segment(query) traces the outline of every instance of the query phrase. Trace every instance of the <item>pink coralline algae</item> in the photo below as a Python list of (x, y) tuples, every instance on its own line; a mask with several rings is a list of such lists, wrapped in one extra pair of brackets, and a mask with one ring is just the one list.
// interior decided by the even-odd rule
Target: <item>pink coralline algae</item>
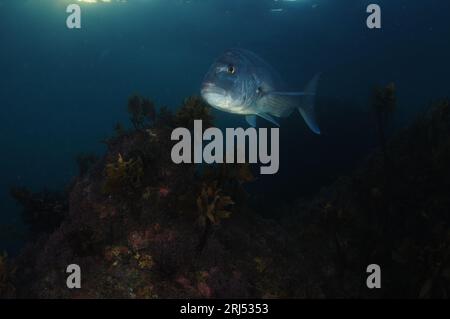
[(147, 247), (150, 241), (151, 234), (149, 230), (145, 231), (141, 231), (143, 232), (135, 231), (131, 233), (130, 234), (128, 238), (128, 242), (132, 249), (136, 251), (139, 250), (143, 249)]
[(179, 276), (176, 280), (176, 281), (179, 285), (185, 289), (192, 289), (192, 286), (190, 280), (183, 276)]
[(139, 231), (134, 231), (129, 234), (128, 239), (128, 243), (131, 248), (136, 251), (144, 249), (148, 247), (152, 242), (158, 244), (166, 242), (171, 242), (175, 240), (175, 232), (169, 229), (165, 230), (161, 230), (160, 224), (155, 224), (145, 230)]
[(164, 198), (168, 196), (170, 193), (170, 189), (167, 187), (160, 187), (159, 190), (159, 196), (160, 198)]
[(197, 286), (198, 291), (202, 297), (207, 298), (211, 298), (212, 294), (212, 290), (211, 289), (206, 283), (202, 282), (199, 282)]

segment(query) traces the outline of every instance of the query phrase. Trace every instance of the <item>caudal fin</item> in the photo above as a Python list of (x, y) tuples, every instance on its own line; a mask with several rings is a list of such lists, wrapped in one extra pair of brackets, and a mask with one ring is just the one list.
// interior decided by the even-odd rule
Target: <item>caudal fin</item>
[(317, 120), (315, 109), (315, 99), (317, 87), (320, 76), (318, 73), (308, 84), (305, 89), (304, 94), (301, 98), (300, 105), (298, 109), (303, 118), (308, 126), (314, 133), (319, 134), (321, 133)]

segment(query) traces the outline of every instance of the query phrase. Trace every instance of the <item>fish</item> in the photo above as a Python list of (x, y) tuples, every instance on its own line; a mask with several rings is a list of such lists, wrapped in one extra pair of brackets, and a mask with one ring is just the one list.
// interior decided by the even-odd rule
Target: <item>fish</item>
[(285, 89), (284, 81), (271, 65), (256, 54), (248, 50), (239, 48), (233, 48), (226, 51), (215, 60), (205, 76), (200, 89), (202, 98), (213, 108), (230, 113), (244, 115), (247, 122), (251, 127), (256, 127), (256, 118), (260, 117), (278, 126), (280, 121), (276, 118), (284, 118), (290, 116), (293, 111), (297, 109), (311, 131), (317, 134), (321, 133), (317, 120), (315, 106), (315, 99), (317, 87), (320, 77), (320, 73), (316, 74), (306, 86), (303, 91), (289, 91)]

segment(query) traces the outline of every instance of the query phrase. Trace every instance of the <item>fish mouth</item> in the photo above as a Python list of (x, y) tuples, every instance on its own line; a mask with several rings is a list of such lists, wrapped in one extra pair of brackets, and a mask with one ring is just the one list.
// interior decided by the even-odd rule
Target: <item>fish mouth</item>
[(211, 94), (218, 95), (222, 95), (222, 96), (226, 95), (226, 90), (223, 89), (219, 87), (213, 83), (209, 82), (206, 82), (202, 84), (201, 91), (202, 96), (211, 95)]
[(230, 99), (227, 91), (219, 87), (213, 83), (203, 83), (201, 90), (201, 95), (206, 102), (211, 106), (220, 110), (226, 111), (228, 106), (230, 103)]

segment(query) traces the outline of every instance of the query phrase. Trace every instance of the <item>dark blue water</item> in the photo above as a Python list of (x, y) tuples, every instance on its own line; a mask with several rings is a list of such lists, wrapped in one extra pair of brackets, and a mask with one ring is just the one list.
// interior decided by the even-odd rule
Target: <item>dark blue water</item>
[[(74, 157), (81, 152), (101, 153), (104, 146), (99, 142), (110, 135), (115, 122), (127, 123), (126, 103), (128, 96), (136, 92), (154, 99), (158, 105), (167, 105), (175, 109), (186, 96), (199, 93), (200, 82), (214, 58), (228, 47), (243, 47), (256, 52), (270, 62), (291, 85), (301, 87), (318, 71), (324, 74), (319, 90), (319, 111), (324, 135), (318, 138), (306, 130), (298, 114), (282, 122), (281, 168), (278, 175), (267, 178), (254, 186), (255, 196), (263, 194), (274, 206), (300, 196), (310, 196), (340, 175), (350, 171), (375, 145), (369, 105), (370, 91), (374, 85), (396, 82), (399, 102), (394, 123), (397, 128), (405, 125), (433, 99), (449, 96), (450, 46), (450, 2), (446, 0), (371, 0), (303, 0), (290, 2), (263, 0), (131, 0), (119, 2), (87, 4), (71, 0), (0, 0), (0, 148), (2, 157), (0, 171), (0, 223), (20, 225), (19, 209), (9, 195), (9, 188), (18, 184), (37, 189), (61, 189), (77, 174)], [(382, 30), (369, 30), (366, 26), (366, 5), (375, 2), (382, 6)], [(66, 29), (66, 6), (73, 2), (82, 5), (82, 30)], [(244, 126), (244, 119), (215, 111), (218, 126)], [(15, 240), (1, 239), (0, 249), (12, 250), (17, 244)], [(275, 8), (283, 8), (282, 12), (271, 12)]]

